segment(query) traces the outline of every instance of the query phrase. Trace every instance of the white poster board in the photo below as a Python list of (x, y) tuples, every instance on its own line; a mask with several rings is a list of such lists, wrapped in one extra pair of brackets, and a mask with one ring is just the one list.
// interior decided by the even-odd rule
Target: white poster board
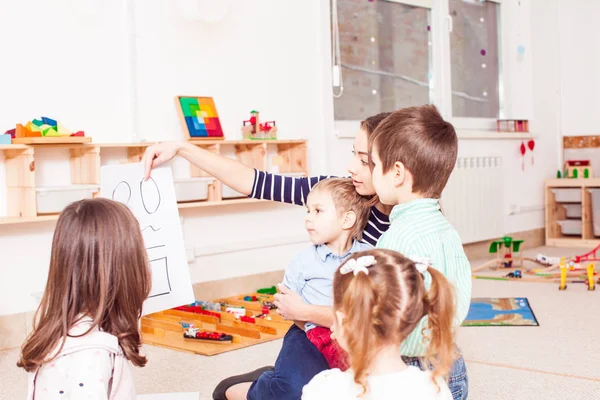
[(148, 255), (152, 276), (152, 290), (142, 309), (144, 315), (194, 302), (194, 297), (176, 200), (172, 172), (170, 166), (163, 166), (153, 169), (149, 181), (144, 181), (144, 167), (142, 163), (101, 166), (101, 196), (126, 204), (139, 221)]

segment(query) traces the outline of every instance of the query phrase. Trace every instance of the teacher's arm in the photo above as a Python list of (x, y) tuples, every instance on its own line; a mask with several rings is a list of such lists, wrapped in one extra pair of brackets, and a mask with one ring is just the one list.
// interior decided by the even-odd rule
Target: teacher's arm
[(238, 161), (209, 151), (187, 142), (166, 142), (148, 147), (143, 157), (146, 179), (148, 179), (152, 168), (166, 162), (179, 155), (231, 188), (252, 198), (274, 201), (305, 206), (308, 194), (316, 183), (330, 176), (298, 177), (293, 177), (273, 174), (257, 170)]

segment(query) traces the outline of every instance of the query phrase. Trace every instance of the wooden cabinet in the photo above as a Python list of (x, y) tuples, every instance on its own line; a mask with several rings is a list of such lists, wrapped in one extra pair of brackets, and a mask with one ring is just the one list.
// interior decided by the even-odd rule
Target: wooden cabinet
[(598, 216), (594, 217), (594, 206), (592, 191), (600, 188), (600, 178), (592, 178), (590, 179), (550, 179), (545, 182), (546, 216), (546, 245), (550, 246), (573, 247), (594, 247), (600, 244), (600, 235), (596, 235), (599, 229), (594, 229), (594, 218), (598, 226)]

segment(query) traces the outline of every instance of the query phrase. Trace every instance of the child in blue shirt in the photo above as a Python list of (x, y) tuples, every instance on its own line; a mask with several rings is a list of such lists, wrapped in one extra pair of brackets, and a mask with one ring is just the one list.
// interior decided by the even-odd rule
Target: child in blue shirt
[[(321, 181), (313, 187), (307, 199), (307, 213), (305, 219), (305, 225), (313, 245), (300, 253), (294, 258), (286, 269), (283, 282), (280, 286), (282, 293), (296, 292), (308, 306), (318, 306), (331, 307), (333, 303), (333, 278), (336, 270), (352, 253), (372, 249), (370, 245), (360, 241), (370, 213), (371, 201), (358, 194), (351, 178), (331, 178)], [(282, 347), (273, 369), (261, 369), (239, 377), (231, 377), (220, 383), (212, 397), (218, 399), (225, 398), (229, 399), (300, 398), (303, 386), (309, 382), (316, 374), (331, 367), (343, 367), (343, 356), (331, 339), (331, 330), (312, 321), (297, 321), (285, 335)], [(297, 360), (308, 353), (312, 353), (311, 359), (322, 360), (308, 369), (298, 368)], [(251, 384), (245, 379), (251, 375), (256, 378)]]

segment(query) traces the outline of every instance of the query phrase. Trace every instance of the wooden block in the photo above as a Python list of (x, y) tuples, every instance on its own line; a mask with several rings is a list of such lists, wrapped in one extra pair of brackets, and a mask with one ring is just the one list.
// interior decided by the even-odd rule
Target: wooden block
[(287, 332), (287, 331), (293, 323), (293, 321), (284, 321), (268, 320), (261, 318), (256, 318), (255, 321), (256, 325), (272, 328), (277, 330), (277, 334), (283, 332), (283, 333)]
[(219, 181), (215, 180), (213, 183), (208, 186), (208, 197), (207, 201), (221, 201), (222, 199), (222, 183)]
[(245, 337), (255, 339), (260, 339), (261, 337), (260, 332), (256, 330), (252, 329), (235, 326), (230, 326), (221, 324), (217, 324), (214, 331), (220, 332), (239, 335)]
[[(234, 298), (227, 298), (219, 300), (227, 303), (233, 306), (240, 306), (246, 308), (247, 310), (260, 311), (261, 311), (263, 307), (261, 302), (259, 301), (255, 302), (251, 302), (238, 299), (240, 298), (232, 297)], [(244, 297), (242, 296), (238, 296), (242, 298)]]
[(217, 324), (219, 323), (219, 318), (212, 316), (205, 315), (192, 313), (176, 310), (164, 310), (164, 314), (178, 316), (185, 320), (188, 320), (192, 319), (208, 323)]
[(100, 147), (80, 147), (78, 148), (71, 148), (70, 151), (71, 158), (70, 159), (71, 181), (72, 184), (100, 184), (100, 168), (101, 164), (100, 159)]
[(274, 327), (257, 324), (247, 323), (249, 322), (235, 321), (223, 321), (223, 325), (227, 325), (237, 327), (254, 330), (258, 332), (264, 333), (272, 335), (276, 335), (278, 331)]

